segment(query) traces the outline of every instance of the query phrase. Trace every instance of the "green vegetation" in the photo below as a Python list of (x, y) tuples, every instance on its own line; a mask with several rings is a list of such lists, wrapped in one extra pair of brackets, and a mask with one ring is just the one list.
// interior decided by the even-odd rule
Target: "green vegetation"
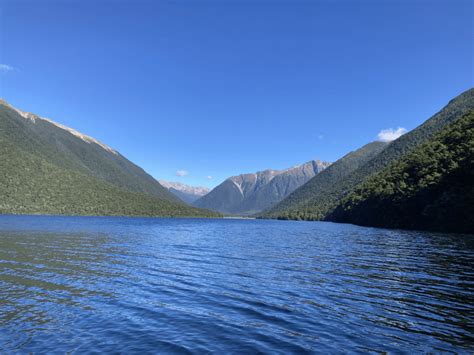
[(174, 197), (168, 198), (169, 193), (150, 176), (121, 156), (103, 149), (100, 145), (89, 143), (45, 121), (40, 120), (32, 121), (23, 117), (8, 107), (0, 104), (0, 191), (0, 214), (37, 214), (82, 215), (149, 216), (191, 216), (214, 217), (220, 215), (210, 211), (197, 209), (176, 201)]
[(29, 152), (48, 161), (52, 162), (59, 167), (74, 170), (110, 183), (120, 188), (153, 196), (172, 201), (179, 202), (180, 200), (163, 187), (151, 176), (117, 152), (111, 151), (98, 144), (90, 141), (86, 141), (51, 122), (30, 114), (32, 119), (24, 118), (5, 102), (0, 101), (0, 136), (11, 141), (25, 152)]
[(371, 177), (342, 200), (341, 204), (326, 218), (332, 221), (353, 223), (362, 225), (397, 228), (449, 231), (472, 233), (474, 229), (474, 110), (444, 128), (430, 140), (392, 164), (381, 172)]
[(403, 156), (427, 141), (435, 134), (451, 123), (455, 121), (474, 108), (474, 89), (470, 89), (449, 102), (447, 106), (420, 126), (391, 143), (372, 158), (346, 175), (323, 184), (314, 183), (314, 179), (320, 179), (324, 172), (315, 177), (306, 184), (268, 212), (264, 213), (262, 217), (271, 218), (317, 220), (324, 220), (330, 215), (344, 197), (356, 189), (358, 185), (374, 174), (378, 173)]
[[(313, 211), (311, 202), (314, 196), (324, 195), (332, 186), (342, 180), (349, 174), (364, 164), (382, 151), (388, 144), (381, 142), (372, 142), (355, 151), (348, 154), (334, 163), (314, 177), (304, 185), (297, 189), (280, 203), (268, 211), (260, 215), (267, 218), (292, 219), (312, 219)], [(326, 196), (329, 202), (330, 196)]]

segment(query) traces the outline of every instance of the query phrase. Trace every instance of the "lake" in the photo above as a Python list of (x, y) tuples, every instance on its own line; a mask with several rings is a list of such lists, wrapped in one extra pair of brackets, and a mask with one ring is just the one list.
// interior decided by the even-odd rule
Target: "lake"
[(473, 352), (474, 348), (474, 238), (469, 236), (379, 229), (329, 223), (251, 220), (112, 218), (24, 216), (0, 216), (0, 352), (88, 352), (233, 353), (370, 352)]

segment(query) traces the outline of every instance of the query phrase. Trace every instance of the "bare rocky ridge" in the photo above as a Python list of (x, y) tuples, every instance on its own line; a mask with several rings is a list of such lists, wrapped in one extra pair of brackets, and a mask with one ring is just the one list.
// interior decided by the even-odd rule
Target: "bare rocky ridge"
[(93, 143), (98, 145), (104, 149), (114, 154), (118, 154), (116, 151), (103, 143), (91, 137), (81, 133), (71, 128), (56, 122), (48, 118), (41, 117), (37, 115), (30, 112), (26, 112), (19, 109), (13, 106), (4, 100), (0, 98), (0, 105), (3, 105), (16, 112), (22, 117), (36, 124), (39, 121), (45, 121), (50, 123), (61, 129), (66, 131), (72, 134), (87, 143)]
[(159, 183), (166, 188), (172, 193), (183, 201), (189, 204), (193, 203), (198, 199), (207, 194), (210, 190), (209, 188), (200, 186), (192, 186), (178, 182), (171, 182), (164, 180), (159, 180)]
[(231, 177), (227, 179), (202, 198), (198, 199), (193, 205), (199, 207), (221, 212), (226, 214), (249, 215), (262, 211), (269, 208), (280, 201), (285, 197), (330, 165), (330, 163), (315, 160), (283, 170), (266, 170), (255, 173), (245, 174)]

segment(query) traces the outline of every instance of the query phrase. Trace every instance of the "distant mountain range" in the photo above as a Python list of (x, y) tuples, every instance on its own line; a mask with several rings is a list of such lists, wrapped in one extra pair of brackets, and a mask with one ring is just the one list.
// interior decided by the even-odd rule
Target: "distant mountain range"
[(206, 195), (194, 202), (194, 206), (221, 212), (227, 214), (250, 215), (269, 208), (280, 201), (297, 188), (328, 167), (330, 163), (314, 160), (304, 164), (283, 170), (267, 170), (249, 174), (244, 174), (228, 178)]
[(211, 216), (216, 214), (187, 206), (142, 169), (125, 158), (118, 152), (95, 139), (48, 119), (18, 109), (0, 99), (0, 213), (92, 215), (176, 216)]
[[(429, 146), (430, 141), (438, 139), (438, 145), (447, 145), (451, 139), (450, 148), (443, 154), (453, 154), (450, 160), (454, 167), (467, 168), (463, 159), (472, 159), (472, 130), (469, 131), (472, 120), (470, 113), (474, 108), (474, 89), (470, 89), (453, 99), (440, 111), (417, 128), (384, 146), (380, 143), (363, 147), (359, 158), (352, 159), (351, 154), (334, 163), (331, 167), (315, 177), (275, 206), (261, 213), (259, 217), (268, 218), (342, 221), (370, 225), (405, 228), (426, 228), (436, 230), (444, 230), (467, 231), (460, 227), (454, 228), (454, 224), (463, 225), (471, 225), (465, 214), (460, 213), (448, 223), (427, 223), (425, 218), (420, 218), (418, 223), (411, 218), (402, 219), (395, 214), (400, 212), (399, 207), (413, 202), (406, 190), (407, 186), (412, 186), (418, 197), (416, 207), (410, 206), (411, 210), (418, 208), (432, 218), (436, 218), (432, 209), (429, 213), (427, 207), (436, 209), (438, 213), (452, 216), (447, 209), (455, 205), (458, 211), (462, 208), (474, 215), (473, 205), (466, 202), (472, 200), (472, 186), (474, 179), (462, 181), (464, 192), (469, 195), (462, 198), (460, 193), (448, 192), (448, 186), (439, 181), (445, 179), (450, 182), (457, 173), (451, 173), (451, 169), (437, 170), (434, 166), (446, 164), (441, 153), (435, 151), (431, 157), (438, 162), (417, 161), (416, 155), (425, 156), (433, 148)], [(442, 191), (436, 191), (437, 197), (428, 197), (423, 193), (430, 194), (431, 184), (438, 184), (440, 189), (445, 189), (446, 197), (453, 198), (450, 203), (443, 203), (435, 200), (444, 196)], [(457, 149), (454, 140), (467, 150), (465, 155), (455, 153)], [(467, 130), (462, 139), (455, 140), (455, 136), (462, 127)], [(428, 174), (435, 170), (432, 180), (423, 180), (419, 175)], [(422, 185), (427, 184), (425, 189), (405, 179), (411, 176)], [(462, 124), (454, 126), (462, 118)], [(458, 172), (464, 177), (469, 174)], [(348, 165), (350, 169), (345, 169), (343, 165)], [(397, 175), (390, 177), (395, 171)]]
[(163, 180), (159, 180), (159, 183), (180, 199), (188, 204), (192, 204), (194, 202), (198, 199), (207, 194), (210, 190), (209, 188), (200, 186), (192, 186), (188, 185), (178, 182), (170, 182)]
[(297, 189), (281, 202), (261, 214), (266, 218), (290, 218), (301, 219), (304, 217), (297, 214), (293, 216), (289, 213), (293, 211), (301, 212), (306, 211), (306, 206), (311, 206), (312, 200), (317, 193), (327, 197), (326, 192), (330, 191), (333, 186), (344, 179), (353, 172), (361, 167), (382, 152), (386, 147), (388, 143), (375, 141), (366, 145), (353, 152), (351, 152), (338, 160), (326, 169), (311, 179), (305, 184)]
[(346, 155), (332, 164), (315, 160), (284, 170), (268, 170), (230, 177), (211, 191), (206, 188), (190, 186), (176, 182), (158, 181), (113, 149), (95, 139), (48, 119), (22, 111), (0, 99), (0, 213), (27, 214), (108, 215), (141, 216), (219, 216), (219, 213), (267, 218), (345, 222), (370, 226), (474, 233), (474, 89), (470, 89), (450, 101), (444, 108), (418, 127), (389, 143), (372, 142)]

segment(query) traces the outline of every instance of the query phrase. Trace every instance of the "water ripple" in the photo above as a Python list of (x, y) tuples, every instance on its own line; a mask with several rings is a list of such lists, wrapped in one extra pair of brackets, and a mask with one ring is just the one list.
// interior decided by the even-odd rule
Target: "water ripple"
[(0, 352), (90, 352), (191, 353), (214, 352), (238, 353), (387, 352), (439, 352), (470, 353), (474, 352), (474, 237), (468, 236), (388, 230), (323, 223), (235, 220), (91, 218), (1, 216), (0, 225)]

